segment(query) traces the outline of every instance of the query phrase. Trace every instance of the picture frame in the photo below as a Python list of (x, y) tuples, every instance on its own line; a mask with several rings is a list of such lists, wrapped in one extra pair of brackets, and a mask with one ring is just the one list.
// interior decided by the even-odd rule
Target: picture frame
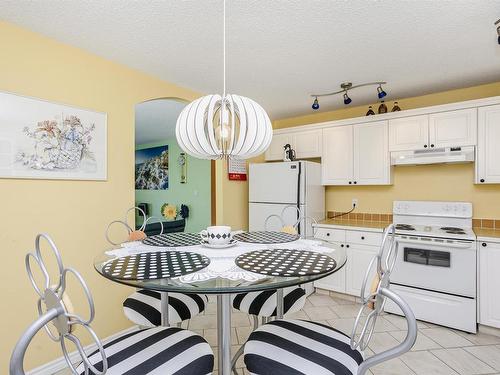
[(0, 178), (29, 179), (91, 180), (102, 181), (107, 180), (107, 114), (66, 104), (0, 91)]

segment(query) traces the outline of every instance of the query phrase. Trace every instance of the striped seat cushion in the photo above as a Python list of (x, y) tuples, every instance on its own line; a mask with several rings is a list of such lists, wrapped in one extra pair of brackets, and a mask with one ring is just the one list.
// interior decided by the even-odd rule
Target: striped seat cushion
[[(130, 295), (123, 303), (124, 312), (128, 319), (141, 326), (150, 327), (161, 325), (161, 296), (159, 292), (148, 290), (140, 290)], [(174, 293), (168, 293), (169, 315), (169, 324), (175, 324), (191, 318), (199, 314), (205, 310), (209, 298), (205, 295)]]
[[(243, 293), (237, 294), (233, 296), (233, 307), (238, 310), (254, 315), (264, 317), (276, 316), (277, 305), (276, 290), (267, 290), (265, 291)], [(289, 287), (283, 289), (284, 303), (284, 313), (292, 313), (301, 310), (304, 306), (306, 299), (306, 291), (301, 287)]]
[(260, 327), (250, 335), (244, 349), (244, 362), (250, 374), (267, 375), (297, 375), (301, 374), (310, 375), (349, 375), (356, 374), (359, 365), (363, 360), (362, 353), (356, 350), (352, 350), (350, 346), (350, 338), (344, 334), (328, 326), (313, 322), (298, 320), (276, 320)]
[[(204, 375), (212, 373), (214, 362), (214, 355), (208, 343), (200, 336), (190, 331), (175, 327), (157, 327), (141, 330), (126, 334), (108, 343), (104, 347), (108, 363), (107, 375), (120, 375), (124, 374), (131, 375)], [(89, 355), (90, 363), (95, 366), (97, 370), (102, 371), (102, 358), (99, 352), (95, 351)], [(85, 375), (85, 369), (82, 362), (77, 369), (78, 374)], [(90, 375), (94, 373), (89, 371)]]

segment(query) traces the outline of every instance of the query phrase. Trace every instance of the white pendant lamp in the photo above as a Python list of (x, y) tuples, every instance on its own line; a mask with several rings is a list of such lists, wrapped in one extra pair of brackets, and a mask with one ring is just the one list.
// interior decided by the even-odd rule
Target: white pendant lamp
[(224, 158), (247, 159), (259, 155), (269, 147), (272, 139), (272, 126), (269, 117), (263, 108), (250, 98), (226, 93), (226, 55), (225, 20), (226, 5), (224, 0), (223, 11), (223, 76), (223, 96), (217, 94), (204, 96), (188, 104), (179, 115), (176, 125), (176, 137), (179, 145), (185, 152), (194, 157), (202, 159), (220, 159)]

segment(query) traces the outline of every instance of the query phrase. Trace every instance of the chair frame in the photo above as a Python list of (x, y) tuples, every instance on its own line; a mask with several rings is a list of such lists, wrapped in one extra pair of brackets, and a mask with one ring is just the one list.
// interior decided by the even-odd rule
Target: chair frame
[[(104, 375), (109, 367), (102, 343), (90, 325), (94, 319), (95, 309), (91, 293), (86, 283), (80, 274), (72, 268), (67, 268), (63, 265), (60, 253), (51, 238), (46, 234), (38, 234), (35, 241), (35, 253), (28, 253), (25, 258), (26, 271), (33, 287), (39, 298), (37, 303), (39, 318), (28, 327), (16, 344), (12, 353), (9, 366), (9, 375), (25, 375), (24, 366), (24, 358), (28, 347), (36, 333), (43, 328), (47, 333), (50, 339), (60, 344), (66, 363), (74, 374), (78, 374), (70, 358), (66, 345), (64, 340), (69, 340), (75, 345), (84, 365), (86, 375), (91, 371), (97, 375)], [(66, 282), (69, 274), (73, 275), (79, 283), (83, 290), (89, 306), (89, 317), (85, 319), (71, 311), (68, 305), (66, 290)], [(102, 358), (103, 370), (99, 371), (91, 364), (79, 338), (72, 333), (73, 329), (77, 325), (81, 326), (89, 332), (93, 339)], [(58, 266), (59, 273), (57, 284), (52, 283), (44, 260), (41, 253), (40, 243), (43, 238), (48, 243)], [(31, 263), (34, 259), (44, 279), (43, 287), (39, 287), (33, 275)], [(46, 309), (44, 313), (42, 303)], [(56, 333), (52, 331), (55, 327)]]

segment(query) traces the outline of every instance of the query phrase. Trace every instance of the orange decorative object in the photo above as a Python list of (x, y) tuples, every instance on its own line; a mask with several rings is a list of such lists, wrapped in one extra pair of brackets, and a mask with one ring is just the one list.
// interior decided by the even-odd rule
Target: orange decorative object
[(144, 231), (139, 230), (135, 230), (130, 233), (127, 240), (129, 242), (133, 241), (137, 241), (145, 239), (147, 236)]

